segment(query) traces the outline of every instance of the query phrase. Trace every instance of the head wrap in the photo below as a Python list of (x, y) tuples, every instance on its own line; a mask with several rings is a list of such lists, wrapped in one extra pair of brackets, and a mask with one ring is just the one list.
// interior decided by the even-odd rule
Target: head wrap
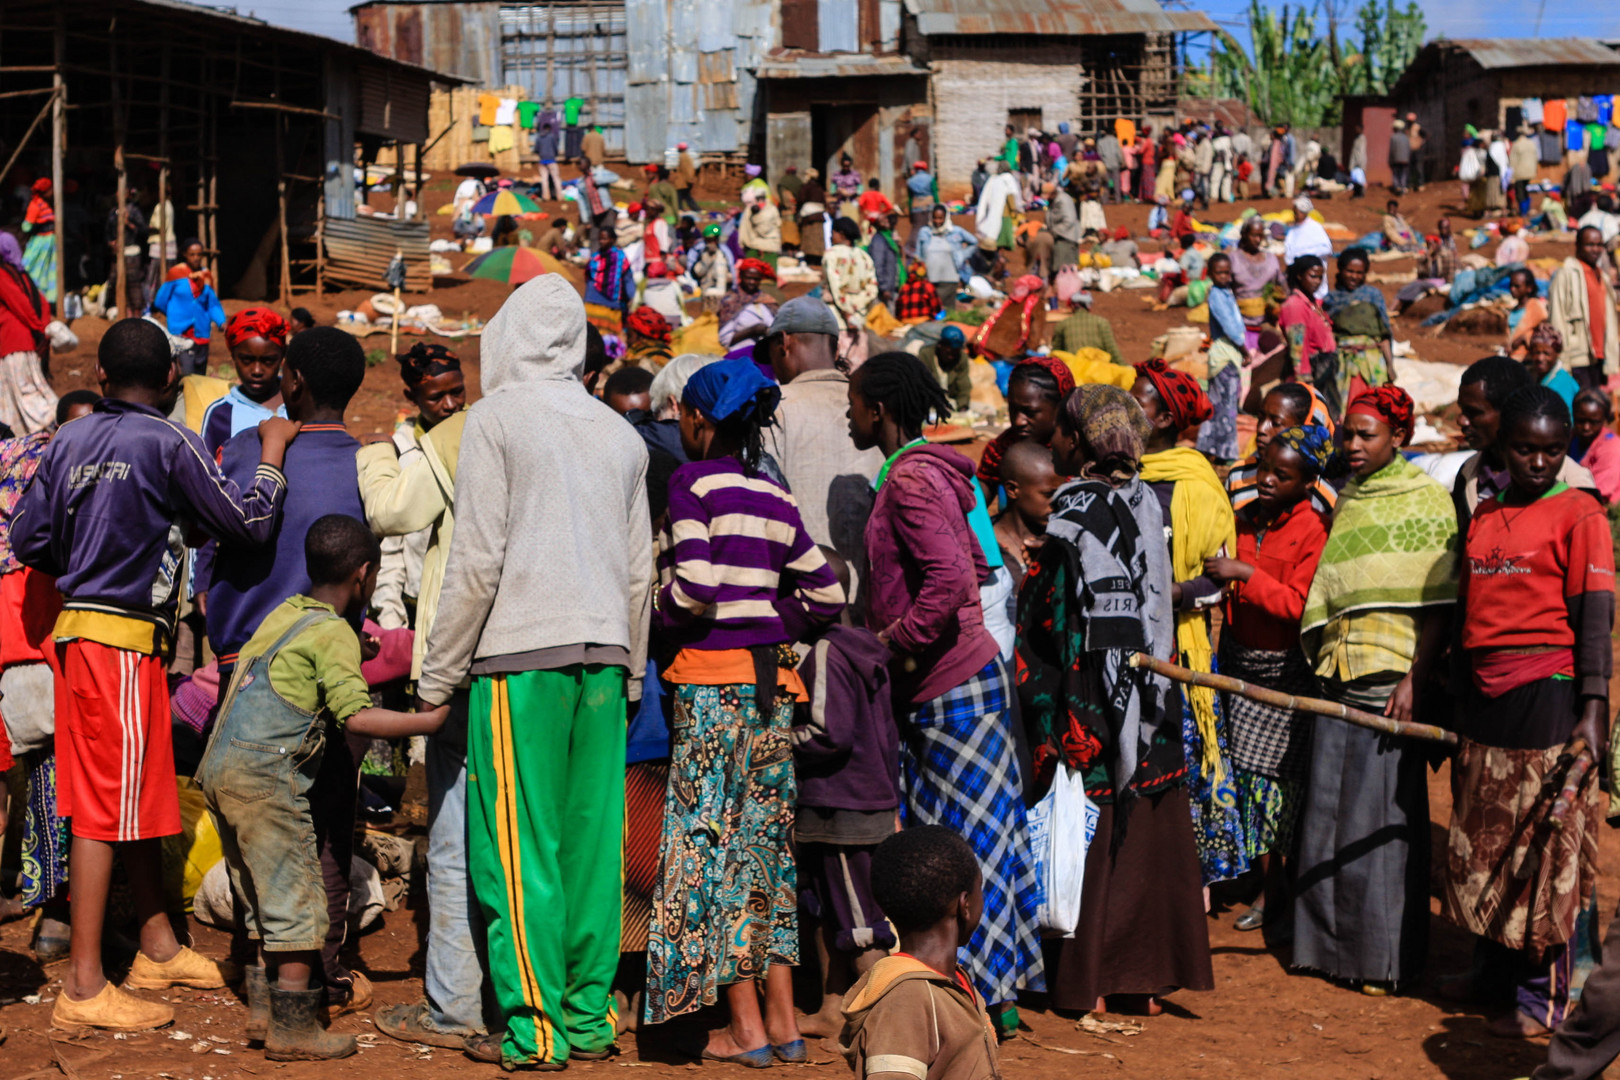
[(1311, 423), (1306, 425), (1295, 425), (1276, 433), (1273, 437), (1273, 444), (1279, 444), (1289, 447), (1313, 465), (1319, 475), (1325, 469), (1334, 452), (1332, 433), (1320, 424)]
[(688, 149), (688, 144), (684, 142), (677, 143), (677, 151), (684, 151)]
[(461, 370), (461, 360), (445, 346), (435, 343), (418, 342), (413, 344), (408, 352), (395, 357), (401, 366), (403, 379), (408, 386), (414, 386), (426, 379)]
[(16, 237), (11, 232), (0, 232), (0, 263), (11, 266), (19, 270), (25, 269), (21, 247)]
[(702, 235), (704, 239), (719, 239), (722, 234), (722, 226), (716, 222), (703, 226)]
[(645, 276), (650, 279), (661, 279), (669, 276), (669, 271), (667, 266), (663, 260), (653, 260), (646, 263)]
[(1170, 415), (1174, 425), (1179, 430), (1203, 423), (1213, 415), (1213, 405), (1205, 392), (1192, 376), (1170, 368), (1162, 358), (1155, 358), (1136, 365), (1136, 370), (1140, 376), (1149, 379)]
[(768, 396), (770, 411), (774, 412), (781, 395), (779, 386), (761, 373), (757, 365), (749, 357), (714, 362), (701, 368), (690, 377), (682, 393), (682, 404), (695, 409), (711, 422), (723, 423), (751, 406), (763, 392)]
[(627, 328), (643, 337), (666, 343), (671, 340), (671, 331), (667, 320), (664, 315), (648, 305), (642, 305), (630, 313), (624, 322)]
[(806, 168), (805, 175), (808, 180), (814, 180), (818, 179), (820, 175), (819, 170), (813, 167)]
[(1181, 190), (1180, 197), (1183, 202), (1192, 202), (1196, 197), (1194, 190), (1191, 187)]
[(1346, 410), (1346, 417), (1358, 413), (1373, 416), (1383, 422), (1393, 430), (1399, 429), (1405, 432), (1401, 445), (1409, 443), (1413, 429), (1414, 403), (1411, 397), (1401, 388), (1391, 385), (1381, 385), (1365, 391), (1356, 397)]
[(1129, 239), (1131, 234), (1129, 228), (1124, 226), (1118, 226), (1113, 231), (1113, 239), (1117, 241), (1124, 241)]
[(1563, 337), (1560, 331), (1549, 322), (1542, 322), (1534, 327), (1528, 339), (1528, 346), (1543, 344), (1551, 347), (1556, 354), (1561, 354), (1564, 346)]
[(1018, 369), (1033, 367), (1040, 368), (1054, 379), (1057, 385), (1060, 399), (1066, 399), (1075, 389), (1076, 383), (1073, 373), (1065, 363), (1057, 357), (1048, 355), (1037, 355), (1027, 357), (1017, 362), (1010, 378), (1018, 378)]
[(42, 197), (50, 195), (53, 187), (51, 178), (46, 177), (42, 177), (35, 180), (31, 186), (31, 190)]
[(942, 331), (940, 337), (940, 343), (960, 347), (965, 344), (965, 336), (962, 330), (954, 325), (947, 325)]
[(751, 178), (759, 176), (762, 171), (762, 167), (756, 164), (750, 164), (745, 165), (745, 174)]
[(1302, 195), (1296, 198), (1293, 203), (1293, 209), (1300, 213), (1308, 215), (1313, 211), (1314, 205), (1308, 197)]
[(739, 280), (745, 271), (757, 271), (763, 279), (775, 281), (776, 277), (775, 271), (768, 264), (761, 260), (752, 258), (744, 258), (737, 263), (737, 272)]
[(1084, 444), (1089, 459), (1082, 472), (1117, 483), (1127, 481), (1139, 470), (1145, 442), (1150, 426), (1136, 401), (1124, 389), (1106, 384), (1085, 384), (1068, 396), (1064, 405), (1064, 416), (1067, 426), (1076, 432)]
[(1024, 301), (1033, 294), (1045, 288), (1045, 281), (1037, 275), (1026, 274), (1016, 279), (1009, 294), (1011, 300), (1018, 302)]
[(1500, 223), (1499, 228), (1502, 235), (1505, 236), (1511, 235), (1519, 230), (1524, 225), (1521, 219), (1515, 217), (1505, 219)]
[(229, 320), (226, 330), (227, 347), (232, 350), (252, 337), (261, 337), (283, 348), (287, 345), (289, 329), (284, 319), (273, 310), (263, 307), (252, 307), (240, 311)]
[(1068, 134), (1070, 131), (1070, 125), (1066, 122), (1059, 122), (1058, 129), (1060, 134)]

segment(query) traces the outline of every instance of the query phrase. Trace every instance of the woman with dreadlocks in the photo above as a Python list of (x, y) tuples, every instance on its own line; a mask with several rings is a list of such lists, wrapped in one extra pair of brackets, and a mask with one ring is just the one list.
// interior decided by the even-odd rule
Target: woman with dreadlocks
[(950, 448), (928, 444), (920, 434), (930, 414), (947, 415), (950, 407), (944, 391), (920, 360), (902, 352), (872, 357), (851, 375), (848, 416), (851, 438), (858, 449), (880, 448), (887, 457), (874, 482), (878, 492), (864, 533), (870, 566), (867, 624), (894, 654), (891, 670), (900, 722), (904, 825), (941, 824), (958, 831), (972, 847), (984, 872), (984, 913), (980, 925), (961, 952), (961, 961), (1005, 1036), (1017, 1030), (1016, 991), (1043, 988), (1043, 968), (1035, 919), (1040, 892), (1028, 838), (1020, 770), (1013, 751), (1008, 677), (995, 639), (986, 628), (979, 586), (991, 578), (987, 552), (998, 550), (992, 527), (974, 483), (972, 461)]
[(730, 1008), (730, 1025), (711, 1033), (699, 1056), (760, 1067), (809, 1057), (794, 1018), (791, 970), (798, 962), (796, 869), (789, 841), (795, 813), (796, 788), (789, 734), (796, 701), (808, 700), (791, 644), (809, 631), (836, 618), (845, 604), (840, 582), (806, 531), (793, 496), (761, 472), (761, 429), (772, 422), (781, 391), (748, 359), (718, 361), (695, 372), (683, 391), (679, 432), (689, 461), (672, 474), (652, 620), (667, 644), (679, 650), (663, 674), (674, 699), (673, 734), (659, 877), (649, 932), (645, 1020), (658, 1024), (717, 1002), (722, 988)]

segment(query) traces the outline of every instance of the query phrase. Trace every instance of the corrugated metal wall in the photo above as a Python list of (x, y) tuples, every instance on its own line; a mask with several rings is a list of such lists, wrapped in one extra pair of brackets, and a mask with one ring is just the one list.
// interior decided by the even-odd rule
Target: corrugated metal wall
[(757, 66), (772, 43), (772, 0), (625, 0), (630, 57), (627, 97), (626, 155), (631, 162), (663, 161), (665, 151), (684, 141), (700, 153), (727, 154), (748, 150), (753, 135), (752, 122), (757, 86), (750, 68)]
[(474, 80), (481, 85), (502, 85), (499, 63), (499, 11), (502, 5), (496, 0), (473, 0), (454, 4), (372, 4), (354, 11), (357, 44), (380, 54)]

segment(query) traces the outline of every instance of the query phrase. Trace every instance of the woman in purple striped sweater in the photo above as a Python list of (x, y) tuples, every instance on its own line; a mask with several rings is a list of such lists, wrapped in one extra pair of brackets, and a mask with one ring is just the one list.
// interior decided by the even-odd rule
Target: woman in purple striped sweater
[(672, 752), (658, 883), (649, 937), (646, 1019), (655, 1024), (715, 1003), (723, 986), (731, 1011), (730, 1025), (711, 1032), (699, 1056), (758, 1067), (809, 1058), (793, 1016), (791, 970), (798, 962), (796, 872), (789, 841), (797, 795), (789, 734), (795, 701), (807, 699), (790, 645), (817, 624), (835, 620), (844, 605), (843, 589), (804, 527), (793, 496), (761, 471), (761, 429), (772, 421), (781, 391), (747, 359), (717, 362), (696, 372), (683, 391), (680, 427), (688, 461), (671, 476), (668, 520), (662, 540), (653, 625), (678, 652), (663, 672), (674, 697)]

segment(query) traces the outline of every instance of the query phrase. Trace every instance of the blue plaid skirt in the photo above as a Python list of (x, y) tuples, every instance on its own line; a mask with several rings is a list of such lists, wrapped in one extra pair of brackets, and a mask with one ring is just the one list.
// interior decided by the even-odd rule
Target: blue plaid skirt
[(1029, 841), (1022, 787), (1011, 735), (1006, 672), (997, 657), (966, 683), (909, 711), (900, 748), (904, 826), (944, 825), (960, 833), (976, 853), (983, 873), (984, 911), (979, 927), (959, 953), (959, 962), (989, 1005), (1015, 1001), (1018, 989), (1044, 990), (1045, 983), (1036, 916), (1042, 896)]

